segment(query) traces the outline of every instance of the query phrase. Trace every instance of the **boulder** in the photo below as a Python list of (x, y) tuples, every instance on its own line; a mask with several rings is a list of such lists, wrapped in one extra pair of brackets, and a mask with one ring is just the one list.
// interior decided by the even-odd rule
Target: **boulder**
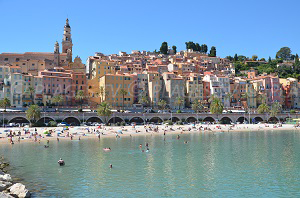
[(0, 191), (2, 191), (6, 189), (12, 185), (12, 183), (10, 182), (0, 181)]
[(0, 192), (0, 198), (14, 198), (14, 197), (6, 193), (2, 192)]
[(8, 182), (12, 181), (12, 179), (10, 175), (8, 174), (3, 174), (5, 175), (0, 175), (0, 181), (8, 181)]
[(17, 183), (15, 184), (9, 188), (10, 194), (18, 196), (20, 198), (27, 198), (31, 196), (30, 192), (26, 189), (25, 185), (24, 185), (20, 183)]

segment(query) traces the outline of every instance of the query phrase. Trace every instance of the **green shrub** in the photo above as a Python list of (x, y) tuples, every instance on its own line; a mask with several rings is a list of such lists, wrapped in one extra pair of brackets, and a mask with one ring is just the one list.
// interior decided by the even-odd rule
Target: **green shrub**
[(176, 113), (182, 113), (182, 111), (181, 110), (177, 110)]
[(57, 127), (57, 123), (54, 121), (50, 121), (48, 125), (50, 127)]
[(181, 121), (177, 121), (176, 124), (179, 125), (183, 125), (183, 122)]
[(123, 120), (120, 124), (121, 126), (125, 126), (126, 124)]
[(296, 113), (296, 111), (294, 110), (290, 110), (290, 113)]
[(79, 107), (78, 112), (82, 112), (84, 111), (80, 108)]

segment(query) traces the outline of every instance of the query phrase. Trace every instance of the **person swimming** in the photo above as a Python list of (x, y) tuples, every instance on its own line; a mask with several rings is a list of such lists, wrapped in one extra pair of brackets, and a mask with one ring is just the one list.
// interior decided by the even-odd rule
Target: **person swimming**
[(109, 168), (112, 168), (112, 164), (110, 164)]
[(61, 166), (65, 165), (65, 163), (63, 159), (61, 157), (58, 161), (58, 164)]
[(142, 144), (141, 145), (140, 143), (139, 148), (142, 148)]
[(179, 136), (178, 134), (177, 139), (180, 139), (180, 135)]

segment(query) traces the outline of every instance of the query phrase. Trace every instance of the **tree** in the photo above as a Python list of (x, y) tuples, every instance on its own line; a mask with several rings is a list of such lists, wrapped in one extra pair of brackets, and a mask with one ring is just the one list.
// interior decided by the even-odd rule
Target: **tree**
[(214, 46), (212, 46), (209, 54), (210, 57), (216, 57), (216, 47)]
[(76, 93), (75, 97), (75, 101), (76, 100), (80, 102), (80, 106), (82, 110), (82, 108), (83, 102), (86, 97), (83, 91), (81, 90), (80, 90)]
[(194, 52), (196, 48), (196, 47), (195, 43), (191, 41), (187, 42), (185, 42), (186, 46), (186, 48), (187, 50), (192, 49)]
[(206, 44), (202, 44), (201, 47), (201, 52), (203, 53), (207, 53), (208, 49), (207, 45)]
[(269, 106), (265, 103), (263, 103), (260, 105), (259, 106), (257, 109), (258, 113), (262, 114), (267, 113), (271, 110), (270, 109)]
[(195, 47), (195, 51), (201, 52), (201, 47), (198, 42), (197, 44), (196, 42)]
[(183, 98), (179, 96), (179, 97), (176, 98), (175, 104), (178, 105), (179, 110), (184, 103), (184, 99)]
[(161, 45), (160, 49), (160, 53), (164, 54), (168, 54), (168, 43), (167, 42), (163, 42)]
[(270, 112), (271, 117), (276, 117), (277, 114), (281, 112), (282, 106), (279, 102), (276, 102), (272, 104)]
[(148, 96), (147, 98), (146, 94), (143, 94), (139, 96), (139, 103), (143, 105), (143, 106), (147, 106), (149, 103)]
[(0, 100), (0, 105), (3, 109), (4, 107), (4, 112), (6, 112), (6, 107), (10, 106), (11, 104), (10, 105), (10, 101), (6, 96), (4, 99)]
[(214, 94), (210, 95), (210, 96), (208, 100), (209, 103), (211, 103), (215, 100), (213, 99), (218, 99), (218, 97)]
[(41, 118), (41, 114), (40, 107), (37, 105), (31, 105), (26, 112), (26, 116), (30, 121), (34, 123)]
[(119, 93), (122, 97), (122, 108), (124, 112), (124, 99), (125, 95), (129, 94), (128, 93), (125, 89), (121, 89), (119, 92)]
[(161, 99), (158, 103), (158, 107), (159, 106), (161, 110), (165, 110), (167, 105), (167, 102), (165, 100)]
[(64, 100), (63, 96), (61, 95), (56, 95), (52, 98), (52, 102), (55, 103), (59, 104), (63, 102)]
[(253, 61), (257, 61), (258, 57), (257, 55), (253, 55), (252, 58)]
[(234, 56), (234, 62), (237, 62), (238, 60), (238, 55), (236, 53)]
[(296, 52), (295, 59), (295, 64), (299, 64), (299, 57), (297, 53)]
[(35, 93), (35, 90), (33, 86), (29, 86), (27, 90), (30, 95), (30, 99), (32, 100), (32, 104), (34, 104), (34, 98), (33, 94)]
[(230, 104), (229, 106), (231, 106), (231, 101), (232, 101), (233, 94), (230, 92), (226, 93), (226, 94), (224, 98), (228, 100), (229, 100), (229, 104)]
[(107, 123), (108, 120), (106, 119), (111, 116), (112, 113), (110, 105), (106, 102), (102, 102), (99, 106), (97, 110), (98, 117), (99, 116), (104, 116), (105, 120), (104, 122)]
[(192, 104), (192, 109), (193, 109), (195, 113), (197, 113), (203, 109), (204, 107), (201, 102), (197, 99), (195, 99)]
[(282, 47), (276, 54), (276, 58), (279, 59), (287, 60), (291, 60), (291, 55), (292, 57), (291, 50), (289, 47)]
[(224, 106), (221, 100), (222, 99), (220, 99), (216, 97), (215, 96), (210, 105), (210, 111), (212, 114), (216, 114), (217, 115), (217, 119), (218, 119), (218, 115), (223, 113)]
[(174, 52), (175, 55), (177, 52), (177, 48), (174, 44), (172, 47), (172, 48)]

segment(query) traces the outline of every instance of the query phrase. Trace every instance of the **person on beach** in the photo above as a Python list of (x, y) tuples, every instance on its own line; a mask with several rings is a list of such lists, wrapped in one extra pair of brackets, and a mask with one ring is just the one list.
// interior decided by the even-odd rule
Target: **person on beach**
[(57, 142), (59, 142), (59, 138), (57, 136)]
[(79, 138), (78, 140), (80, 140), (80, 135)]

